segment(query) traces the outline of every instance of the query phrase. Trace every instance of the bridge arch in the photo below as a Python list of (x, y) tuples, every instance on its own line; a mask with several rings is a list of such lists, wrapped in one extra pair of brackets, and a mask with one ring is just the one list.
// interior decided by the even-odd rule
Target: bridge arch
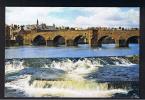
[(46, 45), (46, 41), (44, 37), (40, 35), (38, 35), (33, 39), (32, 44), (36, 46), (41, 45)]
[(102, 47), (102, 44), (111, 44), (111, 43), (115, 44), (115, 40), (112, 36), (106, 35), (107, 36), (103, 36), (98, 39), (98, 43), (97, 41), (99, 47)]
[(78, 44), (85, 44), (85, 37), (83, 35), (80, 35), (76, 36), (73, 40), (73, 42), (74, 46), (78, 46)]
[(18, 43), (18, 45), (23, 45), (23, 40), (24, 40), (23, 36), (19, 35), (17, 35), (16, 38), (16, 43)]
[(63, 45), (65, 45), (65, 38), (63, 36), (59, 35), (58, 35), (53, 38), (53, 42), (54, 46)]
[(135, 44), (139, 43), (139, 36), (132, 36), (128, 38), (127, 37), (126, 44), (128, 47), (129, 45), (130, 44)]

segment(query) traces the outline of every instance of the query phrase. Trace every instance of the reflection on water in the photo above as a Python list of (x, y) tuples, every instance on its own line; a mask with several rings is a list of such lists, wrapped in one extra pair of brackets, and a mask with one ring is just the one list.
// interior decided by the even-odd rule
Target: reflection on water
[(93, 57), (89, 58), (41, 58), (13, 59), (6, 59), (5, 62), (5, 97), (100, 97), (115, 98), (119, 97), (134, 98), (138, 98), (138, 90), (139, 68), (138, 64), (135, 64), (131, 62), (130, 61), (127, 57), (100, 57), (94, 58)]
[(38, 46), (29, 46), (13, 47), (7, 47), (5, 50), (5, 58), (9, 59), (12, 58), (46, 58), (51, 57), (49, 58), (56, 57), (84, 57), (107, 56), (121, 56), (134, 55), (138, 55), (139, 53), (139, 45), (137, 44), (130, 44), (129, 48), (115, 48), (115, 45), (113, 44), (103, 44), (101, 48), (90, 48), (89, 45), (85, 44), (86, 45), (80, 45), (77, 47), (67, 47), (63, 46), (57, 47)]

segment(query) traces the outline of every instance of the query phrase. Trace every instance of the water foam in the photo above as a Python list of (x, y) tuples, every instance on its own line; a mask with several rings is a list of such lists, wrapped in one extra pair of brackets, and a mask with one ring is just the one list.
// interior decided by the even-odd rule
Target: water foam
[[(129, 60), (124, 58), (112, 57), (105, 58), (101, 57), (103, 58), (86, 58), (75, 60), (71, 59), (55, 60), (49, 61), (50, 63), (45, 59), (44, 62), (41, 58), (41, 60), (37, 59), (35, 64), (33, 64), (32, 60), (27, 60), (27, 66), (26, 64), (25, 66), (26, 60), (18, 60), (6, 61), (5, 66), (5, 74), (11, 73), (16, 71), (20, 73), (19, 74), (14, 76), (7, 76), (8, 78), (12, 77), (16, 78), (14, 80), (6, 82), (4, 87), (15, 89), (19, 92), (23, 91), (26, 97), (43, 97), (48, 96), (76, 97), (111, 97), (113, 94), (118, 93), (125, 93), (125, 95), (128, 91), (125, 87), (121, 89), (122, 88), (116, 88), (108, 89), (108, 84), (102, 83), (99, 84), (93, 81), (85, 79), (84, 76), (94, 72), (96, 73), (100, 67), (104, 67), (110, 65), (110, 66), (114, 65), (115, 66), (122, 65), (127, 66), (132, 64)], [(38, 68), (37, 63), (40, 63)]]
[(5, 62), (5, 74), (11, 73), (14, 72), (19, 71), (23, 69), (24, 69), (24, 64), (23, 66), (24, 61), (14, 60), (13, 61), (9, 61)]
[[(41, 81), (34, 81), (34, 83), (30, 85), (29, 82), (30, 81), (32, 77), (29, 74), (22, 79), (17, 80), (12, 82), (9, 82), (4, 85), (7, 87), (11, 87), (9, 88), (15, 89), (20, 92), (23, 91), (25, 95), (25, 96), (30, 97), (45, 97), (45, 96), (49, 97), (53, 96), (68, 97), (111, 97), (113, 94), (118, 93), (127, 93), (128, 91), (124, 89), (115, 89), (107, 90), (108, 88), (107, 84), (95, 84), (95, 85), (97, 88), (91, 86), (92, 84), (92, 83), (85, 85), (87, 84), (78, 81), (78, 84), (82, 87), (80, 88), (74, 88), (70, 87), (73, 85), (74, 86), (76, 85), (72, 83), (70, 83), (67, 81), (63, 81), (59, 82), (49, 81), (50, 82), (53, 84), (52, 87), (44, 87), (41, 85), (46, 85), (49, 83)], [(87, 88), (83, 88), (82, 84), (83, 85), (88, 86)]]

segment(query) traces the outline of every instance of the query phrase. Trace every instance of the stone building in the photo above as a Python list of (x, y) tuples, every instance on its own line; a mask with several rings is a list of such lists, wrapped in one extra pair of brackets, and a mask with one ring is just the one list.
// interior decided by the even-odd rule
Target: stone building
[(41, 31), (47, 31), (52, 30), (56, 30), (55, 24), (51, 25), (53, 26), (48, 26), (44, 23), (40, 24), (39, 23), (38, 19), (37, 22), (36, 27), (38, 32)]

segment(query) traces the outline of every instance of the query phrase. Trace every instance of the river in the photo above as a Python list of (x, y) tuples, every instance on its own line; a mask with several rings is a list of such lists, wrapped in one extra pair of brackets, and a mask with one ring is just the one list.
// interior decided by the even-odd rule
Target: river
[(139, 45), (135, 44), (131, 44), (129, 48), (115, 48), (113, 43), (108, 45), (106, 44), (101, 48), (91, 48), (87, 45), (80, 45), (77, 47), (66, 47), (62, 46), (58, 47), (51, 47), (43, 46), (39, 47), (35, 46), (8, 47), (6, 47), (5, 52), (5, 97), (53, 97), (58, 98), (62, 97), (83, 98), (85, 97), (94, 98), (139, 98), (139, 67), (138, 63), (132, 62), (128, 57), (134, 55), (139, 55)]
[(57, 47), (38, 46), (27, 46), (11, 47), (6, 47), (5, 52), (5, 57), (6, 59), (13, 58), (45, 58), (62, 57), (89, 57), (106, 56), (126, 56), (135, 55), (139, 55), (139, 45), (137, 44), (131, 44), (130, 43), (129, 48), (115, 48), (115, 44), (102, 44), (104, 45), (100, 48), (94, 48), (88, 47), (90, 46), (86, 44), (84, 45), (80, 45), (77, 47), (67, 47), (63, 46)]

